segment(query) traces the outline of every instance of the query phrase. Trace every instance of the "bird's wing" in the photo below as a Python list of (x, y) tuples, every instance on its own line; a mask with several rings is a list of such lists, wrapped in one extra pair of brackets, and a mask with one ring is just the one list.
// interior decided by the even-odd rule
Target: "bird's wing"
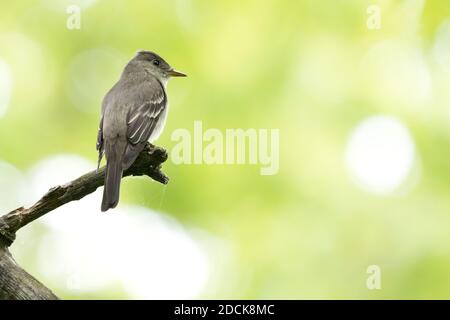
[(127, 135), (128, 143), (123, 160), (123, 166), (124, 170), (130, 166), (135, 160), (146, 144), (164, 112), (167, 101), (166, 95), (162, 86), (156, 79), (155, 81), (146, 85), (146, 87), (139, 90), (141, 100), (133, 106), (130, 111), (127, 118)]
[(143, 142), (147, 142), (157, 123), (166, 105), (166, 96), (162, 87), (160, 85), (156, 88), (152, 86), (153, 92), (148, 98), (130, 110), (127, 119), (127, 136), (129, 143), (134, 145)]

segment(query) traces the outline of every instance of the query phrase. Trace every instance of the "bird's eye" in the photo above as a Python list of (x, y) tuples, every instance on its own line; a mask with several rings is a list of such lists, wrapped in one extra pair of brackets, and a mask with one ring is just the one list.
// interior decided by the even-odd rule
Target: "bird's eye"
[(154, 60), (153, 61), (153, 65), (158, 66), (160, 65), (160, 61), (156, 59)]

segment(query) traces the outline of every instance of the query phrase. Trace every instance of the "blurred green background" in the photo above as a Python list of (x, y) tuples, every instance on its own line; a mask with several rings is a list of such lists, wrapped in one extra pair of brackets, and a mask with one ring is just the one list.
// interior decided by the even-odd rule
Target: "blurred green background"
[[(157, 52), (177, 69), (187, 73), (190, 77), (169, 82), (170, 115), (164, 132), (156, 144), (170, 150), (175, 144), (170, 134), (179, 127), (192, 130), (194, 120), (202, 120), (204, 128), (280, 129), (280, 169), (277, 175), (261, 176), (258, 165), (176, 165), (169, 160), (163, 168), (172, 181), (165, 187), (142, 177), (123, 180), (120, 208), (110, 214), (101, 214), (99, 193), (57, 211), (21, 230), (12, 250), (19, 263), (62, 298), (208, 298), (301, 299), (450, 298), (450, 262), (450, 3), (446, 0), (350, 1), (237, 1), (175, 0), (164, 1), (32, 0), (2, 2), (0, 16), (0, 206), (2, 213), (33, 201), (56, 183), (63, 183), (95, 167), (95, 146), (101, 99), (118, 78), (125, 64), (140, 48)], [(375, 265), (381, 269), (381, 289), (371, 290), (366, 286), (368, 266)], [(81, 10), (80, 29), (67, 29), (68, 6), (77, 5)], [(374, 8), (380, 12), (380, 28), (371, 29)]]

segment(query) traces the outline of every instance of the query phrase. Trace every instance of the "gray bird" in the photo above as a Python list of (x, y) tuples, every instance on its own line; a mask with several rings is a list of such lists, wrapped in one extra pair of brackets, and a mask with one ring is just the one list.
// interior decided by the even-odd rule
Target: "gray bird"
[(165, 60), (155, 53), (148, 51), (139, 51), (131, 61), (126, 65), (118, 82), (111, 88), (102, 101), (102, 109), (97, 141), (97, 149), (99, 153), (98, 162), (98, 168), (104, 153), (107, 160), (104, 189), (101, 210), (106, 211), (117, 206), (119, 199), (120, 184), (123, 171), (130, 167), (144, 147), (147, 141), (153, 141), (157, 139), (163, 130), (166, 120), (168, 103), (165, 89), (170, 77), (185, 77), (186, 75), (173, 69)]

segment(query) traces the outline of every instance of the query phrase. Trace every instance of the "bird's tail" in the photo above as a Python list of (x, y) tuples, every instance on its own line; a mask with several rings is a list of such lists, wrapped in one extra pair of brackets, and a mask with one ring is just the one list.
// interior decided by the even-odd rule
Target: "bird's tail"
[(101, 210), (104, 212), (111, 208), (115, 208), (119, 202), (120, 186), (123, 171), (122, 166), (122, 160), (123, 156), (124, 148), (121, 148), (121, 143), (117, 143), (113, 144), (107, 143), (106, 146), (106, 152), (107, 162), (105, 174), (105, 180)]

